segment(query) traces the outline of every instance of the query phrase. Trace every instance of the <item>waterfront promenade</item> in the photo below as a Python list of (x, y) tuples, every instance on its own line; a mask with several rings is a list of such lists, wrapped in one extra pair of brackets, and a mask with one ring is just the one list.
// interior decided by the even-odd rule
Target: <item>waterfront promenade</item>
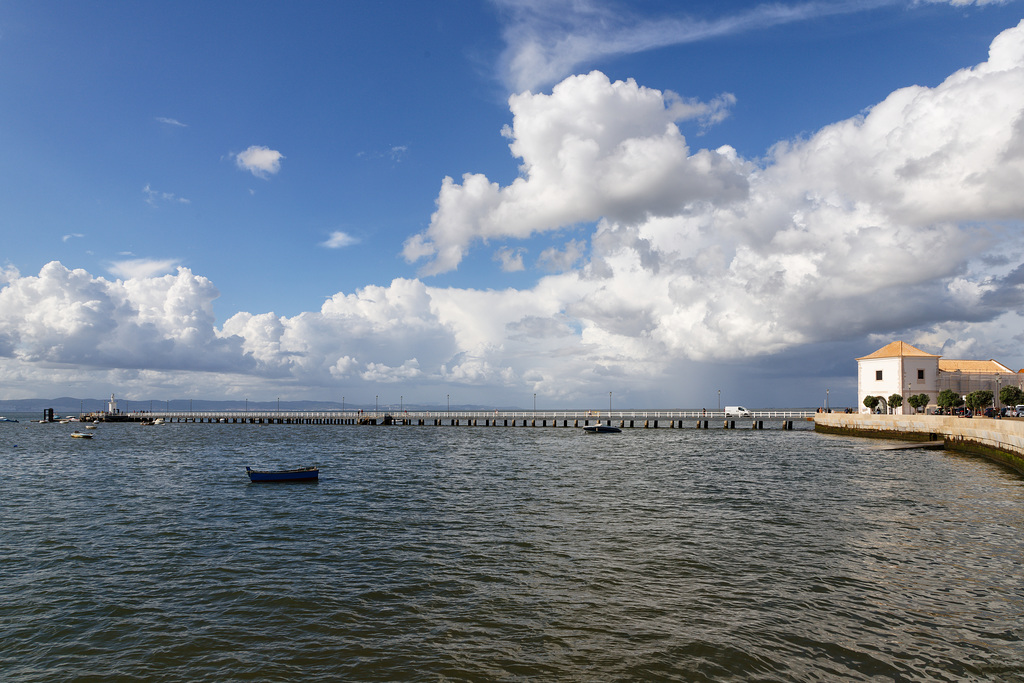
[(140, 422), (161, 419), (169, 423), (288, 424), (513, 427), (580, 427), (602, 424), (624, 428), (748, 428), (757, 429), (770, 428), (793, 429), (793, 421), (809, 421), (816, 413), (796, 410), (756, 411), (745, 417), (727, 417), (723, 411), (698, 410), (548, 411), (502, 411), (498, 410), (452, 411), (364, 411), (358, 410), (328, 411), (164, 411), (110, 413), (94, 413), (83, 415), (83, 420)]
[(856, 436), (896, 439), (906, 441), (942, 441), (947, 449), (982, 455), (1003, 463), (1024, 474), (1024, 420), (1019, 419), (965, 418), (953, 416), (919, 415), (895, 415), (819, 413), (814, 415), (815, 430), (820, 432)]

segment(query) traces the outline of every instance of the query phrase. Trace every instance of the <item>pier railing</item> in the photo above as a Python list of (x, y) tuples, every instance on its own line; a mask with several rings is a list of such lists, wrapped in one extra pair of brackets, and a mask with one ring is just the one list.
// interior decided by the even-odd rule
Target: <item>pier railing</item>
[(633, 427), (674, 426), (683, 422), (706, 422), (711, 425), (733, 422), (738, 423), (764, 421), (811, 420), (816, 411), (798, 410), (779, 410), (753, 411), (743, 417), (717, 410), (569, 410), (565, 411), (501, 410), (405, 410), (381, 409), (374, 411), (353, 409), (318, 411), (264, 410), (205, 411), (154, 410), (112, 414), (94, 413), (85, 418), (136, 421), (162, 420), (170, 422), (289, 423), (322, 424), (377, 424), (388, 422), (395, 424), (413, 424), (533, 426), (580, 426), (600, 423)]

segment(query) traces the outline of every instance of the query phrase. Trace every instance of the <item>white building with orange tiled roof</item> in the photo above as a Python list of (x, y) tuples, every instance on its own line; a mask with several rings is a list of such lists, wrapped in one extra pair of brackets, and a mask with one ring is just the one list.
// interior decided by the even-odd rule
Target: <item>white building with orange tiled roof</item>
[(927, 394), (930, 406), (934, 407), (939, 392), (949, 389), (963, 396), (977, 390), (990, 390), (997, 398), (1000, 387), (1008, 385), (1021, 386), (1024, 382), (1024, 370), (1017, 372), (994, 360), (947, 360), (938, 355), (927, 353), (903, 341), (895, 341), (868, 355), (858, 358), (858, 407), (861, 412), (869, 412), (863, 403), (865, 397), (872, 395), (882, 398), (881, 409), (886, 410), (891, 394), (900, 394), (904, 399), (900, 413), (909, 414), (913, 412), (907, 402), (910, 395)]

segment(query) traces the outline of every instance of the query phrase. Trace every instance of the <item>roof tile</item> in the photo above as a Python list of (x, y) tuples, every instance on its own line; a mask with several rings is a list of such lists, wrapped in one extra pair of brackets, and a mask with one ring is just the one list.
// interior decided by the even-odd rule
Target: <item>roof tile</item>
[(877, 358), (886, 358), (910, 356), (925, 357), (939, 357), (934, 354), (927, 353), (903, 341), (895, 341), (890, 343), (878, 350), (866, 356), (855, 359), (858, 360)]

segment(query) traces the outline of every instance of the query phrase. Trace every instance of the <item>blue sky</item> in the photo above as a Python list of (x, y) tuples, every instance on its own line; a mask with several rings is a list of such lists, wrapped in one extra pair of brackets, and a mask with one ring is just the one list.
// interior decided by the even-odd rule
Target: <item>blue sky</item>
[(854, 361), (897, 337), (949, 358), (994, 358), (1016, 369), (1024, 365), (1020, 310), (1024, 301), (1023, 199), (1024, 67), (1021, 2), (544, 2), (269, 3), (4, 2), (0, 7), (0, 387), (3, 397), (123, 395), (127, 398), (305, 398), (370, 403), (380, 394), (431, 405), (452, 394), (466, 403), (505, 405), (589, 406), (614, 391), (625, 405), (707, 407), (718, 392), (751, 406), (817, 405), (829, 386), (834, 403), (855, 401)]

